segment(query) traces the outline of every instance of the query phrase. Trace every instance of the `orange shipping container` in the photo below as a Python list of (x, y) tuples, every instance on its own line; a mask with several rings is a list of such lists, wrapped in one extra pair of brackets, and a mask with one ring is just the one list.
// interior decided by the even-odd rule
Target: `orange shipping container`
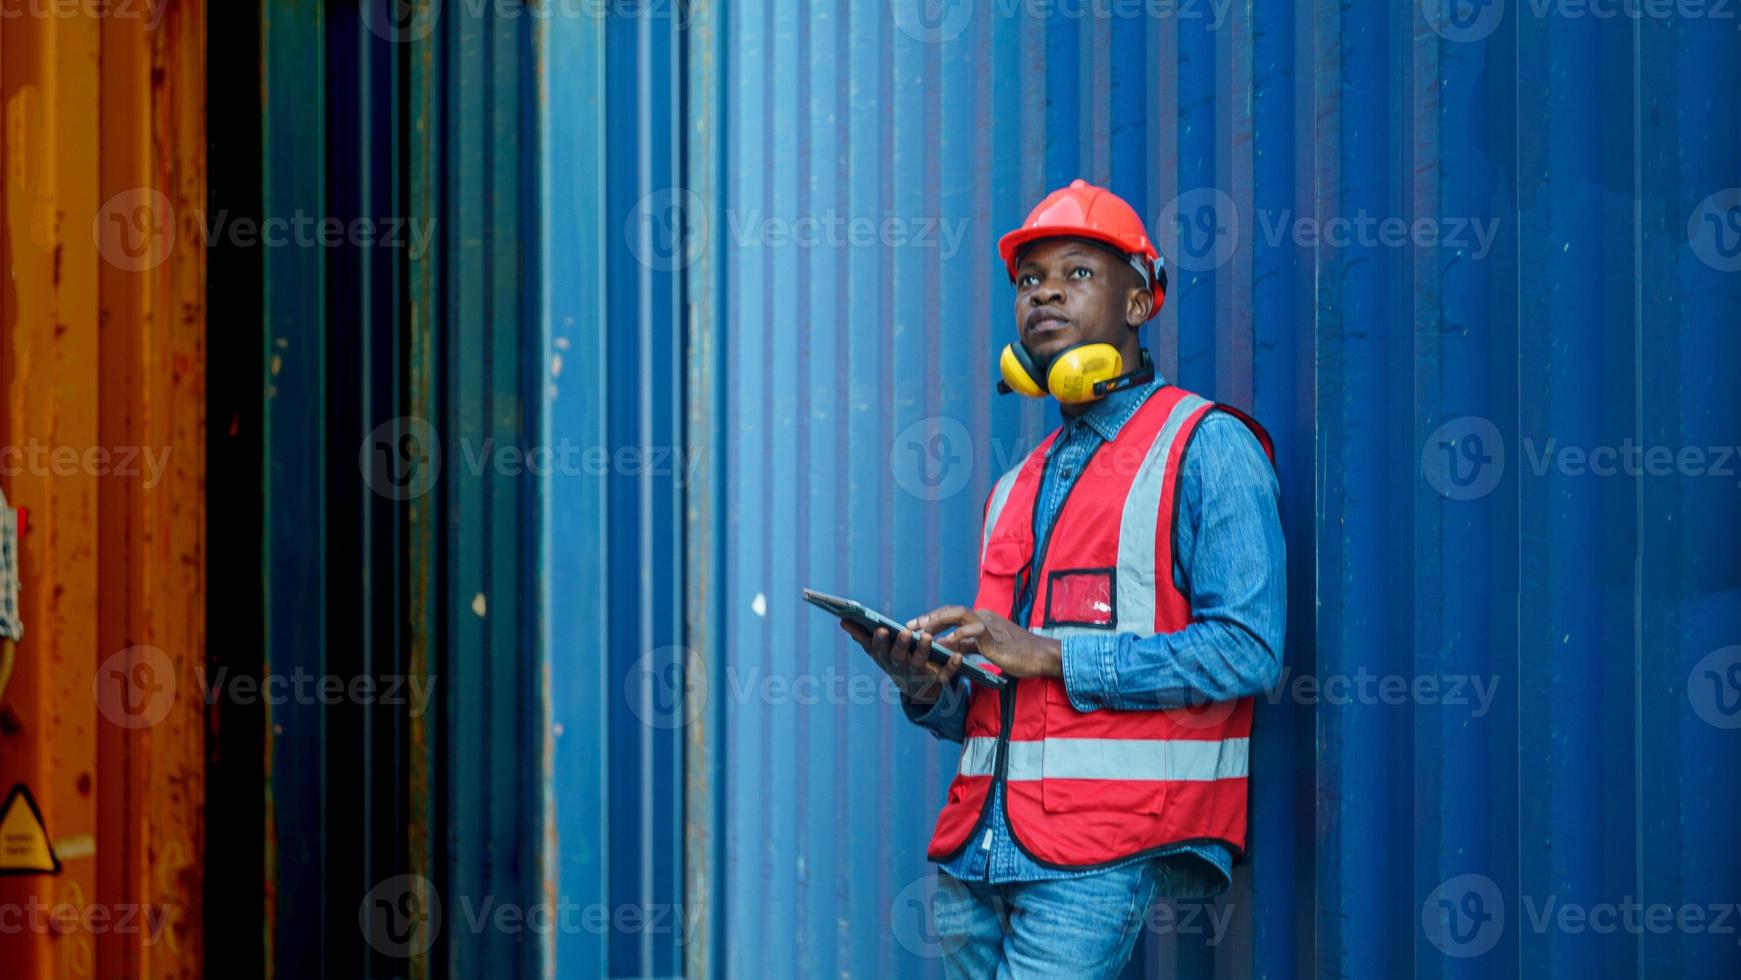
[(199, 973), (204, 721), (200, 668), (205, 660), (205, 313), (204, 242), (197, 229), (205, 207), (204, 6), (201, 0), (91, 7), (5, 1), (0, 23), (0, 259), (5, 271), (0, 317), (0, 488), (26, 516), (18, 549), (23, 633), (0, 695), (0, 793), (26, 786), (59, 859), (59, 872), (0, 875), (0, 957), (8, 977), (185, 976)]

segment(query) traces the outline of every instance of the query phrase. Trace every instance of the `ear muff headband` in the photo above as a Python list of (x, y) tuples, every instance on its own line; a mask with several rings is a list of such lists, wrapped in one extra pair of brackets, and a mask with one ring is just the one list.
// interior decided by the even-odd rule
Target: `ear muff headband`
[[(1000, 355), (999, 364), (1002, 379), (997, 386), (1000, 393), (1017, 393), (1036, 398), (1049, 394), (1063, 403), (1072, 404), (1096, 400), (1113, 391), (1151, 381), (1154, 376), (1153, 363), (1146, 348), (1142, 350), (1140, 363), (1137, 368), (1127, 373), (1123, 371), (1122, 355), (1110, 344), (1086, 342), (1073, 345), (1053, 356), (1042, 371), (1024, 345), (1018, 343), (1006, 345)], [(1042, 376), (1046, 379), (1043, 386), (1038, 379)]]

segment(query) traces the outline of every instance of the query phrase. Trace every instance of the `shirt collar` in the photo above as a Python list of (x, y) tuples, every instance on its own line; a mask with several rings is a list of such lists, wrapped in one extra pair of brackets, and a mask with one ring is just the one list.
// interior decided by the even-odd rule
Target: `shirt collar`
[[(1093, 403), (1083, 414), (1073, 419), (1066, 419), (1064, 425), (1067, 434), (1084, 425), (1092, 430), (1106, 442), (1113, 441), (1126, 423), (1154, 392), (1165, 385), (1165, 381), (1158, 375), (1147, 384), (1114, 392)], [(1058, 440), (1054, 440), (1053, 447), (1058, 444)]]

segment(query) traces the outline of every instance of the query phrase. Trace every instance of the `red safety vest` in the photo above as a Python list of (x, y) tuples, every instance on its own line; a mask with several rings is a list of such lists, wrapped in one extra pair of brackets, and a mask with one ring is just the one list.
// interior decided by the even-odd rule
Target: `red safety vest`
[[(977, 837), (994, 779), (1005, 779), (1006, 820), (1017, 845), (1041, 864), (1074, 868), (1093, 866), (1182, 842), (1217, 842), (1240, 854), (1246, 835), (1248, 746), (1252, 698), (1173, 710), (1075, 710), (1061, 678), (1021, 678), (1007, 688), (1007, 699), (988, 689), (973, 689), (959, 764), (929, 847), (930, 858), (946, 861)], [(1194, 431), (1215, 404), (1169, 385), (1154, 392), (1111, 441), (1098, 449), (1075, 482), (1054, 524), (1045, 553), (1034, 559), (1033, 513), (1043, 468), (1056, 430), (996, 485), (986, 504), (979, 585), (974, 606), (1013, 615), (1027, 572), (1037, 564), (1039, 577), (1027, 629), (1049, 637), (1122, 633), (1150, 635), (1176, 631), (1191, 621), (1190, 603), (1173, 582), (1173, 538), (1179, 466)], [(1269, 452), (1268, 435), (1244, 414), (1227, 410), (1249, 424)]]

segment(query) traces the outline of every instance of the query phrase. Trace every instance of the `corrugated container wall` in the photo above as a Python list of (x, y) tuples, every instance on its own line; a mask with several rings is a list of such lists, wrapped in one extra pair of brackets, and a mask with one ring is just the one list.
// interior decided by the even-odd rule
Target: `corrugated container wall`
[(18, 538), (0, 553), (0, 575), (16, 571), (17, 603), (0, 604), (0, 618), (22, 627), (22, 637), (0, 642), (0, 973), (9, 978), (197, 975), (203, 941), (205, 730), (206, 479), (205, 2), (175, 0), (156, 5), (154, 18), (79, 16), (65, 8), (7, 2), (0, 11), (0, 497), (17, 512)]
[(885, 698), (798, 696), (871, 668), (798, 593), (819, 586), (905, 613), (972, 598), (980, 505), (995, 478), (1057, 421), (1053, 406), (994, 396), (992, 350), (1011, 337), (1011, 292), (992, 245), (1046, 191), (1079, 176), (1109, 186), (1138, 206), (1172, 265), (1173, 289), (1148, 338), (1166, 378), (1254, 413), (1275, 435), (1289, 553), (1287, 679), (1258, 709), (1252, 767), (1252, 846), (1230, 895), (1146, 931), (1133, 976), (1201, 967), (1230, 976), (1735, 976), (1741, 957), (1732, 936), (1686, 927), (1567, 928), (1555, 911), (1657, 903), (1706, 912), (1741, 895), (1735, 706), (1741, 621), (1741, 493), (1724, 455), (1741, 434), (1741, 276), (1734, 271), (1741, 220), (1741, 32), (1695, 15), (1600, 16), (1550, 5), (1328, 4), (1081, 5), (1039, 18), (1024, 4), (742, 2), (701, 8), (686, 60), (686, 234), (704, 237), (687, 258), (691, 421), (705, 479), (691, 489), (689, 569), (695, 720), (690, 863), (707, 889), (715, 971), (742, 977), (937, 973), (924, 847), (957, 751), (912, 727)]
[[(19, 551), (26, 632), (0, 696), (0, 791), (27, 782), (63, 858), (60, 877), (0, 878), (0, 907), (52, 892), (66, 902), (179, 909), (168, 936), (0, 934), (9, 975), (895, 976), (940, 974), (925, 845), (957, 751), (911, 726), (832, 623), (797, 600), (805, 585), (850, 594), (902, 614), (972, 597), (981, 502), (995, 477), (1057, 423), (1053, 405), (993, 395), (993, 351), (1011, 336), (1011, 293), (992, 246), (1045, 191), (1081, 176), (1135, 203), (1170, 262), (1173, 288), (1147, 339), (1166, 378), (1254, 413), (1275, 435), (1289, 553), (1287, 675), (1256, 715), (1250, 852), (1228, 896), (1152, 915), (1128, 976), (1736, 976), (1741, 754), (1741, 388), (1741, 34), (1721, 5), (1639, 6), (1627, 17), (1570, 4), (1258, 4), (735, 0), (618, 5), (170, 0), (158, 25), (89, 16), (1, 17), (4, 446), (130, 446), (171, 451), (162, 482), (7, 471), (3, 488), (30, 516)], [(388, 677), (425, 685), (427, 704), (270, 704), (218, 696), (216, 676)], [(217, 222), (313, 217), (410, 228), (398, 246), (245, 245)], [(610, 915), (544, 933), (483, 917), (543, 902)], [(120, 673), (149, 696), (115, 705), (100, 682)]]

